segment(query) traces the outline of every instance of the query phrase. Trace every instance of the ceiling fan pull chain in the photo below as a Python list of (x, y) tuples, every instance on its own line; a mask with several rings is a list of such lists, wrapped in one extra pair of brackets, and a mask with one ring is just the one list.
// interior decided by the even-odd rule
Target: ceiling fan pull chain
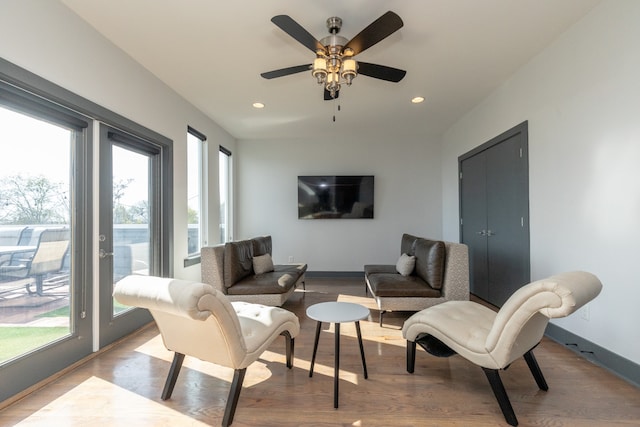
[[(337, 102), (336, 98), (333, 98), (333, 108), (334, 106), (333, 122), (337, 121), (336, 120), (336, 102)], [(338, 105), (338, 109), (339, 111), (339, 107)]]

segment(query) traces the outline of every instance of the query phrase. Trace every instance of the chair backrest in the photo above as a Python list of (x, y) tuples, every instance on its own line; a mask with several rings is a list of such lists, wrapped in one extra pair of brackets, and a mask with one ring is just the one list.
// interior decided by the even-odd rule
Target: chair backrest
[(10, 226), (8, 227), (4, 227), (0, 228), (0, 246), (14, 246), (19, 244), (20, 237), (23, 232), (27, 227), (23, 226), (18, 227)]
[(237, 368), (246, 357), (247, 348), (238, 317), (232, 305), (222, 293), (211, 286), (203, 283), (183, 280), (150, 276), (132, 275), (124, 278), (116, 284), (113, 294), (116, 300), (123, 304), (148, 309), (156, 321), (166, 348), (173, 351), (192, 356), (227, 367)]
[(65, 256), (69, 247), (69, 240), (70, 236), (69, 229), (47, 229), (42, 231), (39, 235), (38, 245), (30, 264), (29, 271), (29, 275), (38, 275), (61, 271)]
[(19, 240), (17, 245), (26, 246), (37, 246), (41, 233), (47, 229), (46, 227), (36, 226), (37, 227), (29, 226), (22, 232)]
[(574, 271), (559, 274), (551, 277), (533, 282), (520, 288), (508, 299), (498, 312), (486, 341), (486, 348), (501, 365), (505, 366), (521, 356), (536, 345), (541, 340), (550, 318), (566, 317), (596, 297), (602, 289), (602, 285), (599, 279), (591, 273), (580, 271)]
[[(15, 246), (19, 245), (20, 237), (27, 227), (25, 226), (16, 227), (14, 226), (10, 226), (6, 227), (0, 227), (0, 246)], [(9, 265), (11, 262), (13, 254), (11, 253), (6, 253), (1, 255), (0, 256), (0, 265)]]

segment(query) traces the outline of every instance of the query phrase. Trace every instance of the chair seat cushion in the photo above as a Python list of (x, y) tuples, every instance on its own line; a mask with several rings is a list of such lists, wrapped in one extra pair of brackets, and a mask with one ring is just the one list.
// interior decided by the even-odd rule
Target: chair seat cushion
[(274, 265), (274, 272), (279, 273), (287, 272), (292, 274), (296, 274), (299, 277), (307, 271), (307, 264), (301, 263), (299, 264), (282, 264)]
[(304, 264), (293, 264), (289, 265), (275, 265), (273, 271), (247, 277), (241, 280), (227, 290), (228, 295), (245, 295), (268, 294), (282, 294), (288, 292), (306, 271), (308, 265)]
[(293, 339), (297, 336), (300, 330), (299, 321), (296, 315), (282, 308), (242, 302), (232, 302), (231, 304), (237, 315), (245, 342), (247, 349), (247, 353), (251, 353), (264, 350), (265, 342), (266, 338), (273, 335), (277, 336), (283, 331), (288, 331)]
[(413, 315), (405, 322), (402, 330), (404, 339), (415, 341), (421, 334), (428, 334), (437, 338), (459, 354), (464, 354), (467, 359), (470, 352), (479, 355), (487, 355), (486, 340), (497, 313), (481, 304), (470, 301), (449, 301), (423, 310)]
[[(396, 272), (392, 273), (383, 273), (369, 274), (367, 277), (373, 294), (377, 297), (424, 297), (437, 298), (441, 296), (441, 291), (430, 287), (424, 280), (416, 276), (403, 276)], [(396, 266), (392, 266), (394, 270)]]
[(364, 270), (365, 276), (367, 276), (371, 274), (380, 273), (386, 273), (393, 274), (397, 273), (395, 265), (386, 265), (372, 264), (370, 265), (366, 265), (364, 266)]

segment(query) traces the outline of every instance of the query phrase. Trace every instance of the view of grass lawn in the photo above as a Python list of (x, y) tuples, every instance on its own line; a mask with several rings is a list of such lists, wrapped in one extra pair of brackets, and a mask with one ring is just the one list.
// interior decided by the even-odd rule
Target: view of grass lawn
[[(58, 339), (62, 338), (70, 333), (69, 327), (63, 326), (41, 327), (43, 326), (0, 326), (0, 364), (20, 355), (36, 349)], [(37, 315), (36, 318), (51, 318), (60, 317), (70, 319), (70, 306), (66, 305), (56, 309)], [(127, 310), (132, 307), (122, 305), (114, 300), (114, 308), (116, 314)]]
[[(63, 317), (68, 318), (70, 314), (69, 311), (69, 305), (38, 315), (37, 317)], [(119, 313), (126, 310), (131, 308), (131, 307), (123, 305), (114, 300), (114, 309), (116, 313)]]
[(57, 309), (44, 313), (37, 315), (36, 317), (40, 318), (55, 317), (62, 317), (69, 318), (70, 311), (69, 309), (69, 305), (67, 305)]
[(0, 347), (0, 364), (10, 359), (30, 351), (63, 337), (69, 333), (69, 327), (6, 327), (0, 327), (0, 341), (2, 344)]

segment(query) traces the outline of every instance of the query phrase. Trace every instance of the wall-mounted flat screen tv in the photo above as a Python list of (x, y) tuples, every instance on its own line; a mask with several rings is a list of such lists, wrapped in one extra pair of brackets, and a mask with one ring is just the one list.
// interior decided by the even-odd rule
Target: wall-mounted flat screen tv
[(325, 176), (298, 176), (298, 219), (325, 219), (348, 218), (373, 218), (374, 212), (374, 176), (368, 175), (338, 175)]

